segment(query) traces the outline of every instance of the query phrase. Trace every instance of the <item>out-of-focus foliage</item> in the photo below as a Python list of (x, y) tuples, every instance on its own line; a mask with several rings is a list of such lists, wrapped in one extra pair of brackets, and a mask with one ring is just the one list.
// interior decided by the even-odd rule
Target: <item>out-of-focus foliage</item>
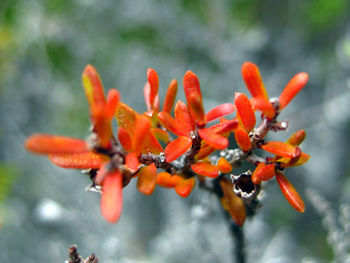
[[(94, 64), (101, 74), (106, 88), (117, 87), (124, 101), (141, 112), (146, 108), (140, 92), (146, 80), (146, 68), (151, 67), (158, 71), (160, 79), (160, 97), (164, 95), (168, 82), (175, 76), (179, 81), (187, 69), (196, 72), (201, 80), (206, 111), (217, 103), (232, 102), (235, 91), (245, 92), (239, 71), (243, 61), (252, 61), (259, 65), (270, 96), (277, 96), (283, 90), (279, 83), (286, 83), (296, 72), (305, 71), (310, 74), (310, 83), (289, 111), (290, 115), (281, 116), (291, 120), (293, 130), (306, 127), (307, 137), (304, 150), (313, 157), (304, 168), (295, 168), (288, 176), (305, 199), (305, 188), (313, 188), (336, 207), (348, 204), (350, 186), (348, 182), (349, 158), (350, 94), (349, 90), (350, 52), (349, 0), (278, 1), (274, 0), (165, 1), (121, 0), (116, 1), (80, 0), (69, 1), (53, 0), (0, 0), (0, 160), (6, 167), (13, 166), (18, 173), (10, 193), (1, 203), (7, 213), (0, 234), (1, 262), (64, 262), (69, 244), (77, 243), (82, 254), (97, 253), (103, 263), (132, 261), (163, 262), (230, 262), (231, 242), (217, 203), (204, 193), (198, 193), (185, 202), (166, 191), (156, 190), (154, 197), (146, 198), (130, 186), (125, 193), (125, 205), (130, 207), (117, 226), (108, 226), (99, 215), (97, 195), (84, 192), (88, 179), (73, 171), (63, 171), (25, 153), (22, 145), (24, 138), (35, 131), (85, 137), (88, 133), (87, 105), (81, 86), (80, 75), (86, 63)], [(266, 203), (260, 210), (257, 217), (246, 225), (247, 245), (253, 248), (248, 258), (267, 263), (277, 259), (282, 262), (330, 262), (333, 256), (332, 246), (327, 243), (327, 232), (323, 229), (320, 217), (307, 201), (305, 215), (297, 214), (286, 206), (276, 186), (271, 184), (268, 191), (269, 199), (277, 202)], [(280, 141), (288, 138), (283, 133)]]

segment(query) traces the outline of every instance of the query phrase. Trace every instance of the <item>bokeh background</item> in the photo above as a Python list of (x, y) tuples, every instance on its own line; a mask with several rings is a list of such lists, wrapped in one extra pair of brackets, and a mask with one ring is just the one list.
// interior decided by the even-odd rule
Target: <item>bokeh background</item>
[[(249, 262), (277, 263), (302, 262), (350, 262), (350, 176), (349, 147), (350, 107), (350, 0), (311, 0), (307, 1), (287, 0), (216, 0), (170, 0), (166, 1), (122, 0), (1, 0), (0, 5), (0, 261), (32, 263), (51, 262), (64, 262), (69, 244), (78, 244), (79, 250), (84, 257), (95, 251), (102, 263), (119, 262), (233, 262), (231, 238), (218, 201), (207, 193), (197, 189), (187, 200), (166, 189), (157, 189), (154, 195), (149, 197), (138, 193), (133, 182), (124, 191), (124, 208), (121, 220), (115, 225), (108, 224), (100, 215), (98, 194), (84, 191), (90, 180), (78, 171), (61, 169), (54, 166), (45, 158), (31, 155), (23, 149), (23, 140), (34, 131), (86, 138), (89, 129), (88, 107), (80, 80), (81, 73), (86, 64), (91, 63), (99, 70), (106, 88), (117, 88), (121, 92), (123, 101), (141, 112), (145, 109), (142, 91), (148, 66), (156, 69), (160, 77), (160, 93), (162, 98), (171, 79), (176, 78), (180, 83), (186, 70), (192, 70), (199, 76), (207, 111), (217, 103), (232, 102), (235, 91), (246, 92), (239, 69), (244, 61), (252, 61), (258, 64), (270, 96), (278, 96), (291, 77), (298, 72), (305, 71), (310, 74), (310, 82), (280, 117), (290, 121), (289, 131), (269, 135), (275, 140), (284, 140), (297, 129), (304, 128), (307, 132), (307, 138), (301, 148), (313, 157), (305, 166), (287, 170), (287, 175), (305, 199), (307, 208), (304, 214), (297, 213), (288, 205), (274, 181), (265, 185), (262, 207), (254, 218), (245, 224)], [(180, 87), (179, 98), (184, 98)]]

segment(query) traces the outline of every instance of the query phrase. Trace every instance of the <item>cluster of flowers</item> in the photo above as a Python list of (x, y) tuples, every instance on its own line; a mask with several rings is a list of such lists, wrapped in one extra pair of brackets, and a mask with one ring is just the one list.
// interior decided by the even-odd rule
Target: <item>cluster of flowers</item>
[[(140, 192), (147, 195), (151, 195), (157, 185), (173, 189), (182, 197), (188, 197), (196, 183), (201, 186), (214, 180), (220, 187), (220, 197), (224, 208), (229, 212), (236, 223), (242, 226), (246, 217), (246, 200), (255, 199), (262, 182), (275, 177), (283, 194), (293, 208), (300, 212), (304, 212), (304, 204), (300, 196), (282, 172), (285, 168), (304, 164), (310, 157), (298, 148), (305, 137), (305, 132), (301, 130), (296, 132), (285, 142), (270, 141), (265, 143), (264, 136), (271, 130), (285, 130), (288, 123), (275, 120), (279, 113), (284, 109), (307, 82), (309, 76), (305, 73), (299, 73), (292, 78), (278, 98), (269, 99), (257, 66), (250, 62), (245, 62), (242, 68), (243, 78), (252, 97), (251, 99), (241, 93), (235, 93), (234, 103), (224, 103), (205, 113), (203, 106), (199, 80), (193, 72), (187, 71), (183, 79), (183, 86), (187, 102), (175, 101), (177, 90), (177, 80), (172, 80), (167, 90), (162, 110), (160, 106), (158, 93), (159, 81), (156, 71), (148, 68), (144, 93), (147, 109), (142, 115), (120, 101), (120, 96), (118, 90), (110, 89), (106, 98), (101, 80), (94, 66), (88, 65), (83, 72), (82, 81), (90, 109), (90, 117), (93, 131), (87, 140), (44, 134), (35, 134), (26, 139), (25, 146), (29, 152), (47, 155), (52, 163), (61, 167), (87, 170), (95, 187), (101, 190), (101, 212), (107, 221), (115, 222), (119, 219), (122, 208), (122, 190), (133, 178), (137, 179), (137, 187)], [(257, 167), (253, 173), (249, 171), (240, 175), (231, 174), (232, 170), (243, 162), (250, 161)], [(229, 137), (232, 132), (239, 149), (229, 149)], [(255, 154), (257, 147), (274, 155), (262, 158)], [(112, 128), (112, 121), (115, 117), (118, 123), (118, 130), (115, 137)], [(256, 129), (256, 111), (261, 112), (261, 123)], [(220, 150), (220, 158), (211, 158), (211, 153)], [(236, 112), (235, 118), (227, 117)]]

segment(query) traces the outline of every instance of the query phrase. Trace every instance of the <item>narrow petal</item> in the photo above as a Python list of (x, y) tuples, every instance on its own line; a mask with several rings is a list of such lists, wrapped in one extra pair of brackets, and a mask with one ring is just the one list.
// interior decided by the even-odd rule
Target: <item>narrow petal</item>
[(84, 70), (82, 76), (82, 80), (87, 99), (90, 106), (91, 111), (92, 110), (96, 107), (103, 107), (106, 103), (102, 82), (98, 73), (95, 68), (91, 65), (87, 65)]
[(171, 115), (166, 112), (160, 112), (159, 114), (158, 112), (158, 117), (161, 123), (166, 129), (175, 134), (179, 136), (188, 136), (187, 132), (183, 128), (182, 126), (178, 125), (178, 124), (175, 119), (171, 117)]
[[(302, 152), (299, 158), (296, 162), (291, 165), (288, 165), (288, 167), (294, 167), (299, 166), (304, 164), (310, 159), (310, 155), (307, 154)], [(278, 158), (278, 162), (285, 163), (283, 164), (288, 164), (291, 159), (292, 158), (284, 157), (279, 159)]]
[(242, 199), (237, 196), (233, 191), (233, 187), (231, 183), (227, 182), (224, 180), (220, 180), (220, 185), (224, 194), (223, 205), (228, 208), (228, 210), (232, 218), (236, 223), (239, 226), (243, 226), (244, 223), (246, 218), (246, 211), (245, 206)]
[(164, 151), (161, 145), (157, 139), (151, 132), (149, 129), (145, 135), (145, 139), (144, 148), (142, 152), (144, 153), (148, 153), (149, 152), (154, 154), (158, 154)]
[(288, 157), (293, 158), (295, 154), (295, 148), (292, 146), (288, 144), (281, 142), (275, 141), (271, 141), (261, 146), (262, 149), (270, 153), (280, 156), (284, 157)]
[(134, 135), (132, 139), (133, 141), (133, 147), (134, 151), (137, 155), (141, 153), (143, 150), (146, 143), (145, 139), (148, 134), (150, 130), (151, 125), (150, 120), (146, 117), (142, 115), (138, 115), (136, 118), (135, 129)]
[(207, 128), (203, 128), (205, 129), (198, 129), (198, 133), (201, 138), (209, 145), (217, 149), (223, 149), (227, 148), (229, 143), (227, 138), (218, 134), (214, 133), (211, 129)]
[(97, 107), (92, 111), (92, 121), (94, 129), (98, 137), (99, 141), (98, 140), (99, 146), (100, 147), (106, 149), (110, 148), (110, 142), (112, 135), (111, 119), (110, 119), (107, 114), (106, 109), (107, 108)]
[(298, 193), (290, 182), (282, 173), (278, 172), (276, 174), (276, 179), (283, 194), (289, 203), (293, 208), (299, 212), (304, 212), (305, 208), (304, 202)]
[(119, 127), (118, 132), (118, 139), (120, 143), (124, 149), (125, 151), (130, 152), (133, 148), (133, 146), (131, 138), (128, 132), (123, 127)]
[(140, 192), (146, 195), (151, 195), (153, 192), (156, 186), (157, 178), (157, 171), (156, 167), (154, 163), (151, 163), (151, 164), (145, 167), (141, 168), (141, 169), (138, 174), (138, 176), (137, 187)]
[(103, 191), (101, 197), (101, 206), (100, 204), (102, 214), (107, 221), (111, 223), (115, 223), (120, 217), (122, 209), (122, 174), (117, 170), (107, 174), (103, 183)]
[(169, 85), (167, 92), (165, 96), (164, 104), (163, 107), (163, 111), (168, 113), (170, 114), (172, 110), (175, 100), (177, 92), (177, 87), (178, 85), (176, 79), (173, 79)]
[(305, 130), (301, 130), (303, 129), (297, 131), (290, 136), (286, 142), (288, 144), (293, 146), (297, 146), (301, 144), (304, 140), (306, 136), (306, 134)]
[(184, 198), (188, 197), (192, 191), (195, 185), (195, 177), (193, 177), (183, 180), (176, 185), (175, 188), (176, 193), (180, 196)]
[(209, 122), (216, 119), (220, 118), (224, 116), (232, 113), (235, 111), (235, 107), (234, 104), (230, 103), (226, 103), (219, 105), (210, 110), (207, 114), (206, 112), (205, 118), (206, 122)]
[(61, 136), (44, 134), (34, 134), (27, 138), (24, 144), (25, 148), (29, 151), (33, 153), (40, 154), (68, 154), (81, 153), (85, 153), (90, 151), (87, 144), (84, 140), (73, 138)]
[(151, 88), (149, 83), (147, 82), (144, 86), (144, 93), (145, 103), (148, 111), (152, 111), (151, 109), (150, 96)]
[(201, 147), (198, 153), (196, 154), (195, 159), (197, 160), (201, 160), (205, 158), (217, 150), (214, 147), (210, 146), (204, 141), (201, 142)]
[(120, 95), (118, 91), (119, 90), (114, 89), (110, 89), (107, 96), (107, 107), (106, 112), (108, 119), (112, 119), (114, 117), (118, 103), (120, 99)]
[(50, 154), (49, 157), (50, 161), (56, 165), (64, 168), (81, 169), (99, 169), (103, 164), (109, 160), (110, 159), (106, 156), (101, 154), (90, 152), (86, 152), (88, 153), (66, 154)]
[(267, 118), (272, 119), (275, 117), (276, 113), (274, 108), (270, 102), (269, 101), (269, 100), (263, 97), (256, 97), (252, 99), (252, 103), (253, 107), (254, 107), (262, 112)]
[(194, 172), (200, 175), (206, 176), (207, 177), (214, 178), (218, 176), (219, 175), (219, 171), (216, 165), (214, 165), (204, 162), (197, 162), (193, 164), (192, 163), (191, 167)]
[(261, 77), (258, 67), (253, 63), (249, 62), (245, 62), (242, 67), (242, 76), (245, 83), (249, 91), (253, 97), (263, 97), (267, 99), (268, 99), (268, 96)]
[(151, 132), (155, 137), (157, 139), (162, 141), (166, 143), (168, 143), (170, 140), (168, 132), (167, 132), (164, 130), (157, 128), (151, 128)]
[(234, 120), (225, 120), (208, 128), (209, 129), (218, 134), (223, 135), (229, 132), (230, 132), (234, 131), (237, 127), (238, 126), (238, 122), (237, 119), (232, 119)]
[(120, 102), (119, 101), (116, 111), (115, 115), (119, 126), (125, 129), (131, 137), (133, 136), (135, 128), (136, 116), (136, 112), (131, 108), (125, 104)]
[(251, 141), (249, 137), (249, 135), (244, 129), (239, 126), (235, 131), (234, 133), (235, 137), (235, 139), (238, 145), (244, 152), (248, 152), (250, 151), (252, 146)]
[(148, 82), (150, 86), (149, 101), (152, 108), (154, 107), (155, 103), (155, 99), (158, 94), (159, 80), (157, 72), (154, 69), (150, 68), (147, 71), (147, 76)]
[(191, 117), (190, 116), (187, 106), (180, 100), (176, 103), (175, 110), (175, 121), (176, 121), (178, 126), (182, 127), (182, 128), (186, 133), (189, 137), (189, 133), (195, 129), (195, 125)]
[(185, 179), (180, 176), (176, 175), (172, 175), (166, 172), (162, 172), (157, 175), (157, 184), (163, 187), (169, 188), (173, 188), (174, 187), (182, 181)]
[(252, 180), (255, 185), (260, 184), (261, 181), (265, 181), (269, 180), (273, 177), (275, 176), (275, 166), (276, 165), (272, 164), (259, 163), (254, 172), (252, 176)]
[(256, 121), (255, 115), (250, 102), (247, 96), (241, 93), (235, 93), (235, 103), (237, 110), (238, 113), (247, 132), (249, 132), (254, 128)]
[(182, 155), (188, 150), (189, 150), (192, 145), (192, 140), (189, 138), (185, 136), (181, 136), (169, 143), (165, 149), (165, 153), (166, 159), (167, 162), (171, 162), (175, 160)]
[(295, 75), (286, 86), (284, 90), (282, 92), (279, 98), (279, 106), (280, 110), (283, 110), (298, 93), (306, 84), (308, 80), (308, 74), (304, 72), (302, 72)]
[(132, 153), (128, 153), (125, 158), (125, 165), (133, 172), (134, 172), (138, 171), (140, 164), (137, 156), (133, 151)]
[(232, 170), (232, 166), (225, 158), (221, 157), (220, 157), (217, 164), (218, 167), (220, 172), (225, 173), (230, 173)]

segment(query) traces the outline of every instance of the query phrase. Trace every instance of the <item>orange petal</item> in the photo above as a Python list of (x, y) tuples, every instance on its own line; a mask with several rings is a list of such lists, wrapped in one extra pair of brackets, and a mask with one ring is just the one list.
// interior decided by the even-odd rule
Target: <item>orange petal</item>
[(299, 212), (304, 212), (305, 208), (304, 202), (298, 193), (290, 182), (282, 173), (278, 172), (276, 174), (276, 179), (283, 194), (289, 203), (293, 208)]
[(100, 206), (102, 214), (107, 221), (111, 223), (115, 223), (120, 217), (122, 209), (122, 175), (117, 169), (116, 171), (108, 173), (105, 178), (103, 182), (103, 191), (101, 197), (101, 204)]
[(185, 179), (180, 176), (176, 175), (172, 175), (166, 172), (162, 172), (157, 175), (157, 184), (163, 187), (169, 188), (173, 188), (174, 187), (179, 183)]
[(147, 82), (144, 86), (144, 96), (147, 109), (147, 110), (152, 112), (151, 108), (150, 97), (150, 92), (151, 88), (149, 83)]
[(249, 136), (249, 135), (244, 129), (239, 126), (235, 131), (234, 133), (235, 137), (235, 139), (239, 147), (245, 152), (251, 151), (250, 150), (252, 146), (251, 143)]
[(183, 180), (176, 185), (175, 188), (176, 193), (182, 197), (185, 198), (189, 196), (193, 189), (195, 184), (195, 177), (193, 177)]
[(132, 172), (136, 172), (138, 169), (140, 164), (137, 156), (133, 151), (132, 153), (128, 153), (125, 158), (125, 164)]
[(106, 100), (104, 95), (103, 86), (99, 75), (95, 68), (91, 65), (87, 65), (84, 70), (82, 76), (82, 80), (84, 88), (91, 111), (92, 110), (96, 107), (104, 107), (106, 103)]
[(158, 117), (161, 123), (166, 129), (175, 134), (179, 136), (188, 136), (187, 132), (180, 126), (178, 124), (174, 118), (172, 118), (170, 114), (166, 112), (160, 112), (159, 114), (158, 112)]
[(232, 167), (231, 165), (225, 158), (221, 157), (220, 157), (217, 164), (218, 167), (220, 172), (225, 173), (230, 173), (232, 171)]
[(109, 148), (112, 135), (111, 119), (107, 116), (106, 108), (99, 107), (95, 107), (92, 113), (92, 119), (94, 130), (96, 133), (98, 137), (99, 141), (99, 146), (103, 148)]
[(284, 157), (288, 157), (293, 158), (295, 154), (295, 148), (292, 146), (288, 144), (281, 142), (275, 141), (271, 141), (261, 146), (262, 149), (270, 153), (272, 153), (276, 155)]
[(107, 105), (106, 114), (108, 118), (108, 119), (112, 119), (114, 117), (118, 103), (120, 99), (120, 95), (118, 91), (115, 89), (110, 89), (107, 96)]
[(154, 107), (155, 103), (155, 99), (158, 94), (159, 80), (157, 72), (154, 69), (150, 68), (147, 71), (147, 76), (148, 82), (150, 86), (149, 100), (152, 110)]
[(141, 152), (145, 153), (149, 153), (148, 152), (155, 154), (158, 154), (164, 151), (161, 145), (158, 141), (156, 137), (152, 134), (150, 130), (146, 133), (145, 140), (145, 142), (143, 151)]
[(189, 138), (185, 136), (181, 136), (169, 143), (165, 149), (165, 153), (166, 159), (167, 162), (171, 162), (175, 160), (182, 155), (188, 150), (189, 150), (192, 145), (192, 140)]
[(263, 83), (258, 67), (253, 63), (249, 62), (245, 62), (242, 67), (242, 75), (245, 83), (249, 91), (253, 97), (263, 97), (267, 99), (268, 99), (268, 96)]
[(151, 132), (155, 137), (157, 139), (162, 141), (166, 143), (168, 143), (170, 139), (169, 136), (169, 134), (164, 130), (157, 128), (151, 128)]
[(274, 164), (270, 164), (266, 165), (265, 163), (259, 163), (254, 172), (252, 176), (252, 180), (255, 185), (260, 184), (261, 181), (266, 181), (271, 179), (275, 174), (275, 166)]
[(133, 142), (133, 146), (134, 152), (138, 155), (142, 152), (146, 143), (146, 139), (150, 129), (151, 125), (150, 120), (146, 117), (142, 115), (138, 115), (136, 118), (135, 128), (135, 132), (133, 138), (132, 137)]
[(88, 153), (66, 154), (50, 154), (49, 157), (50, 161), (56, 165), (64, 168), (83, 169), (99, 169), (103, 164), (109, 160), (110, 159), (106, 156), (101, 154), (90, 152), (86, 152)]
[(195, 158), (196, 160), (200, 160), (205, 158), (217, 150), (214, 147), (210, 146), (204, 141), (201, 142), (201, 147), (199, 151), (196, 155)]
[(27, 138), (24, 144), (25, 148), (29, 151), (33, 153), (40, 154), (65, 154), (84, 153), (89, 152), (88, 145), (84, 140), (73, 138), (61, 136), (44, 134), (34, 134)]
[(191, 130), (192, 132), (195, 128), (195, 125), (193, 121), (190, 116), (187, 106), (183, 102), (179, 100), (176, 104), (175, 109), (175, 121), (176, 121), (178, 126), (182, 127), (182, 128), (186, 133), (188, 136)]
[(119, 126), (125, 129), (131, 137), (133, 136), (135, 128), (136, 114), (136, 112), (128, 106), (126, 104), (119, 102), (117, 107), (115, 115)]
[(227, 138), (218, 134), (214, 133), (210, 128), (205, 128), (203, 129), (198, 129), (198, 133), (201, 138), (209, 145), (217, 149), (223, 149), (227, 148), (229, 143)]
[(250, 102), (247, 96), (241, 93), (235, 93), (235, 103), (237, 110), (238, 113), (247, 132), (251, 131), (254, 128), (256, 121), (255, 115)]
[(291, 79), (282, 92), (279, 98), (279, 106), (280, 110), (284, 109), (297, 94), (306, 84), (308, 80), (308, 74), (304, 72), (302, 72), (297, 74)]
[[(288, 167), (294, 167), (302, 165), (308, 161), (310, 157), (311, 156), (307, 154), (302, 152), (299, 158), (296, 162), (291, 165), (288, 165)], [(291, 158), (285, 157), (278, 159), (278, 163), (279, 162), (286, 164), (291, 160)]]
[(245, 206), (242, 199), (237, 196), (233, 191), (233, 187), (231, 183), (227, 182), (224, 180), (220, 180), (220, 185), (222, 189), (224, 196), (224, 205), (227, 207), (230, 214), (232, 218), (236, 223), (238, 225), (242, 227), (244, 223), (246, 218), (246, 211)]
[(133, 148), (132, 141), (130, 136), (128, 132), (124, 128), (120, 127), (119, 126), (118, 133), (118, 138), (120, 143), (125, 150), (125, 151), (130, 152)]
[(304, 140), (306, 136), (305, 130), (301, 130), (303, 129), (299, 130), (294, 133), (290, 136), (286, 142), (288, 144), (289, 144), (293, 146), (297, 146), (301, 144)]
[(226, 103), (219, 105), (210, 110), (205, 116), (206, 123), (211, 121), (219, 118), (232, 113), (235, 111), (235, 107), (234, 104), (230, 103)]
[(214, 165), (204, 162), (197, 162), (193, 164), (192, 163), (191, 167), (194, 172), (200, 175), (206, 176), (207, 177), (214, 178), (218, 176), (219, 175), (219, 171), (216, 165)]
[(176, 79), (173, 79), (169, 85), (165, 98), (165, 99), (163, 107), (163, 111), (168, 113), (170, 114), (174, 104), (175, 99), (177, 92), (177, 84), (178, 86)]
[(157, 178), (157, 171), (156, 167), (154, 163), (151, 163), (151, 164), (140, 169), (137, 183), (137, 187), (140, 192), (146, 195), (151, 195), (153, 192), (156, 186)]
[(233, 131), (237, 128), (238, 124), (237, 118), (233, 120), (225, 120), (208, 128), (209, 129), (218, 134), (223, 135), (226, 133)]
[(269, 100), (263, 97), (256, 97), (252, 99), (252, 103), (254, 107), (262, 112), (267, 118), (272, 119), (275, 117), (275, 110), (271, 103), (270, 104)]

